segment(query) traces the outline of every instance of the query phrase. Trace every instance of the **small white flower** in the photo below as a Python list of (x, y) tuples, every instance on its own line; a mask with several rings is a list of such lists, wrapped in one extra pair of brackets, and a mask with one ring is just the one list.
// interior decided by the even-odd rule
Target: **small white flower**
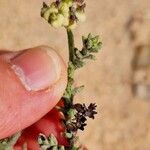
[(69, 8), (70, 7), (73, 5), (73, 0), (64, 0), (65, 4), (66, 2)]
[(55, 3), (53, 2), (50, 6), (50, 13), (58, 13), (58, 9)]
[(51, 25), (56, 28), (61, 27), (63, 25), (64, 21), (64, 16), (61, 14), (57, 14), (54, 19), (51, 20)]
[(76, 13), (75, 13), (77, 18), (80, 22), (84, 22), (86, 19), (86, 17), (85, 12), (81, 11), (76, 11)]
[(49, 19), (50, 15), (54, 13), (58, 13), (58, 9), (55, 4), (54, 2), (49, 6), (51, 7), (43, 8), (42, 10), (43, 18), (48, 21), (49, 21)]
[(69, 7), (67, 3), (63, 2), (61, 3), (60, 4), (59, 9), (60, 13), (64, 15), (66, 17), (70, 16), (69, 15)]

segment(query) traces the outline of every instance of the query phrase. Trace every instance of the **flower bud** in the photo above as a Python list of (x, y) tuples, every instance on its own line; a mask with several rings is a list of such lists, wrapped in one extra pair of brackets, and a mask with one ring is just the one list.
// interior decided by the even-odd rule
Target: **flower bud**
[(50, 13), (58, 13), (58, 9), (55, 3), (53, 2), (50, 6)]
[(68, 7), (67, 3), (63, 2), (59, 4), (61, 5), (60, 6), (59, 10), (63, 16), (64, 15), (66, 17), (70, 16), (69, 15), (69, 5)]
[(71, 7), (73, 4), (73, 0), (63, 0), (63, 2), (67, 3), (68, 7)]
[(62, 14), (59, 14), (55, 15), (51, 21), (51, 25), (56, 28), (61, 27), (63, 24), (64, 20), (64, 16)]
[(41, 14), (43, 18), (47, 21), (49, 20), (50, 13), (50, 9), (49, 8), (47, 9), (44, 10), (44, 8)]
[(75, 11), (77, 12), (75, 13), (77, 18), (80, 22), (84, 22), (86, 19), (86, 17), (85, 12), (78, 10), (79, 11)]
[(49, 18), (52, 13), (58, 13), (58, 9), (55, 4), (56, 3), (52, 3), (50, 6), (50, 7), (46, 5), (46, 6), (42, 8), (41, 12), (41, 16), (47, 21), (49, 21)]

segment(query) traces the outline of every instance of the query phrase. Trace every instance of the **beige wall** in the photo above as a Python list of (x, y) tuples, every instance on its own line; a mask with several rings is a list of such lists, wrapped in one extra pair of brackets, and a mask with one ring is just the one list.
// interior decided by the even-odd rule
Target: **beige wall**
[[(77, 85), (83, 84), (87, 85), (85, 89), (76, 99), (87, 103), (91, 101), (98, 103), (98, 111), (99, 113), (94, 121), (90, 121), (85, 133), (81, 135), (81, 141), (87, 145), (90, 150), (150, 150), (150, 143), (149, 145), (150, 134), (150, 56), (150, 0), (87, 0), (88, 7), (87, 12), (88, 17), (86, 22), (82, 24), (75, 30), (76, 42), (78, 46), (80, 45), (81, 35), (90, 32), (98, 34), (101, 36), (103, 43), (103, 47), (101, 51), (97, 56), (97, 61), (89, 63), (85, 68), (79, 71), (76, 75), (77, 81), (76, 79)], [(50, 27), (44, 20), (40, 18), (40, 11), (42, 0), (0, 0), (0, 49), (18, 50), (45, 44), (57, 48), (67, 62), (67, 55), (66, 34), (64, 29), (57, 30)]]

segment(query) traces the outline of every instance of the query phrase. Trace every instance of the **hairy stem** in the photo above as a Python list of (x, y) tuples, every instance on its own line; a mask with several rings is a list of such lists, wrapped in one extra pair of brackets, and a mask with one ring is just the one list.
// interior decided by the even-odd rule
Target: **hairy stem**
[(75, 71), (73, 63), (75, 58), (74, 57), (74, 36), (72, 31), (70, 30), (72, 29), (66, 29), (68, 41), (68, 46), (69, 56), (68, 71), (68, 80), (67, 87), (65, 92), (67, 95), (64, 100), (65, 104), (69, 106), (72, 105), (73, 101), (72, 89), (73, 87), (72, 88), (74, 81), (74, 71)]
[(69, 61), (73, 62), (74, 60), (74, 36), (72, 31), (70, 30), (72, 29), (67, 29), (68, 42), (69, 52)]

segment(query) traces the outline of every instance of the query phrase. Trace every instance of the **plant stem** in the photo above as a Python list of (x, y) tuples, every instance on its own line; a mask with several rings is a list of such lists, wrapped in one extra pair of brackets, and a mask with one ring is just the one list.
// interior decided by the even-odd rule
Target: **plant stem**
[[(74, 79), (74, 71), (75, 71), (73, 63), (74, 61), (74, 37), (73, 33), (71, 29), (66, 29), (68, 41), (69, 58), (68, 67), (68, 81), (66, 90), (66, 94), (67, 92), (68, 94), (67, 98), (64, 98), (65, 107), (64, 109), (64, 113), (66, 120), (66, 124), (70, 119), (69, 115), (68, 113), (73, 104), (73, 97), (74, 97), (71, 93), (73, 87)], [(74, 145), (74, 134), (73, 136), (70, 140), (70, 137), (68, 140), (70, 144), (69, 147), (71, 149), (73, 149)]]
[(74, 62), (74, 36), (72, 31), (70, 30), (72, 29), (67, 29), (68, 42), (69, 52), (69, 61)]
[(73, 63), (75, 58), (74, 57), (74, 37), (73, 33), (71, 29), (66, 29), (68, 41), (69, 58), (68, 69), (68, 81), (66, 91), (65, 93), (67, 93), (67, 98), (65, 99), (65, 103), (70, 106), (71, 105), (72, 105), (73, 100), (72, 89), (73, 87), (72, 86), (74, 82), (74, 71), (75, 71)]

